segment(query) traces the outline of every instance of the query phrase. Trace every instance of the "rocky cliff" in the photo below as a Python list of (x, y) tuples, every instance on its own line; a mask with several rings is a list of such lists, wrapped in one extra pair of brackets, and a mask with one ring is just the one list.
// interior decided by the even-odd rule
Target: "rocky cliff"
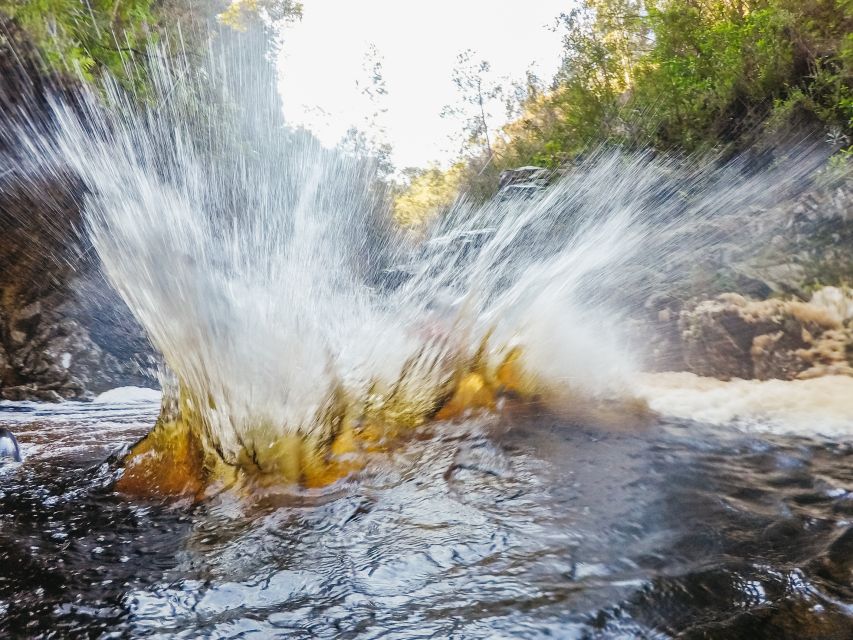
[(61, 167), (45, 168), (31, 162), (14, 134), (18, 125), (25, 122), (39, 130), (49, 130), (52, 125), (47, 100), (51, 92), (74, 104), (75, 82), (44, 70), (24, 35), (7, 19), (0, 26), (0, 108), (4, 112), (0, 129), (0, 398), (54, 400), (65, 398), (84, 399), (102, 390), (125, 384), (153, 385), (153, 352), (126, 307), (99, 275), (98, 266), (82, 228), (81, 207), (85, 195), (80, 185), (63, 173)]
[(853, 293), (834, 287), (826, 287), (819, 290), (807, 301), (788, 299), (750, 300), (738, 294), (724, 294), (712, 300), (701, 301), (682, 311), (678, 320), (686, 368), (694, 373), (726, 379), (734, 378), (779, 379), (804, 379), (826, 375), (853, 375)]
[[(638, 349), (646, 353), (646, 364), (650, 369), (684, 371), (725, 379), (800, 379), (825, 375), (853, 375), (853, 293), (847, 286), (853, 282), (853, 185), (842, 171), (824, 170), (792, 196), (768, 208), (739, 211), (731, 215), (702, 219), (700, 230), (687, 224), (683, 246), (691, 248), (691, 234), (706, 235), (716, 240), (709, 248), (682, 256), (674, 252), (668, 264), (652, 267), (625, 295), (632, 319), (630, 331)], [(547, 181), (547, 171), (534, 167), (524, 167), (501, 175), (502, 192), (512, 196), (540, 191)]]
[(829, 374), (853, 375), (853, 338), (850, 285), (853, 281), (853, 187), (849, 179), (829, 182), (817, 181), (795, 198), (761, 213), (746, 211), (725, 223), (739, 226), (721, 234), (731, 240), (720, 243), (717, 255), (696, 265), (696, 272), (673, 290), (660, 289), (646, 301), (642, 331), (651, 334), (650, 362), (655, 369), (683, 370), (720, 378), (794, 379)]

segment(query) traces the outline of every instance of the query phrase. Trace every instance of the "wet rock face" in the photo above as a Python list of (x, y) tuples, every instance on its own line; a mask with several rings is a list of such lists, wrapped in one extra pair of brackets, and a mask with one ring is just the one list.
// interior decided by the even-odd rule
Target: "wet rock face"
[(515, 169), (505, 170), (501, 173), (499, 180), (499, 189), (500, 197), (529, 197), (547, 187), (550, 172), (545, 168), (534, 166), (526, 166)]
[(853, 298), (849, 293), (834, 287), (827, 287), (815, 293), (809, 301), (772, 299), (761, 301), (751, 300), (737, 294), (724, 294), (712, 300), (701, 301), (683, 310), (678, 319), (686, 368), (696, 374), (721, 378), (800, 379), (832, 374), (853, 375)]
[(155, 382), (156, 360), (142, 333), (118, 300), (108, 300), (109, 296), (101, 296), (98, 302), (115, 305), (114, 317), (105, 319), (106, 328), (88, 319), (86, 305), (62, 292), (45, 297), (0, 316), (3, 326), (0, 334), (5, 338), (0, 345), (0, 398), (12, 400), (29, 400), (58, 401), (64, 399), (88, 399), (94, 394), (114, 387), (127, 385), (152, 386)]
[[(773, 207), (705, 221), (701, 232), (717, 239), (716, 254), (699, 255), (695, 266), (674, 262), (675, 272), (655, 273), (648, 288), (654, 293), (644, 301), (636, 330), (638, 346), (646, 355), (648, 367), (654, 370), (686, 370), (702, 375), (726, 378), (792, 378), (849, 371), (850, 320), (853, 310), (844, 308), (852, 298), (840, 288), (825, 286), (808, 300), (815, 285), (841, 285), (853, 281), (853, 207), (853, 183), (848, 179), (807, 185), (805, 191)], [(835, 319), (831, 321), (808, 317), (818, 306)]]
[[(123, 303), (100, 276), (87, 238), (81, 234), (81, 207), (85, 194), (82, 186), (54, 166), (51, 171), (32, 165), (15, 136), (15, 126), (0, 128), (0, 399), (57, 401), (66, 398), (84, 399), (107, 388), (131, 384), (150, 386), (155, 382), (149, 371), (154, 353)], [(73, 104), (74, 83), (44, 72), (30, 55), (31, 49), (13, 23), (0, 18), (0, 106), (4, 111), (4, 119), (32, 122), (39, 130), (51, 127), (47, 95), (59, 94)]]
[[(9, 361), (9, 357), (6, 351), (5, 345), (0, 341), (0, 387), (2, 387), (2, 381), (8, 377), (11, 370), (11, 365)], [(2, 323), (2, 313), (0, 313), (0, 323)]]
[(853, 240), (853, 181), (846, 179), (830, 186), (815, 184), (795, 198), (755, 215), (734, 216), (731, 221), (734, 227), (725, 229), (724, 257), (717, 266), (723, 291), (733, 291), (758, 298), (766, 298), (773, 294), (805, 296), (807, 291), (816, 284), (836, 285), (850, 281), (853, 271), (853, 254), (849, 249)]

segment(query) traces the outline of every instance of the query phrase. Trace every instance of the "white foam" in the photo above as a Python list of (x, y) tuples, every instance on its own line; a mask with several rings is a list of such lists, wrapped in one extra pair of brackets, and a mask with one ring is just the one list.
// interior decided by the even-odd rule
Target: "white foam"
[(120, 404), (144, 402), (160, 402), (162, 394), (160, 390), (131, 386), (126, 386), (109, 390), (98, 395), (93, 402), (100, 404)]
[(640, 375), (634, 391), (647, 401), (651, 409), (665, 416), (696, 421), (716, 425), (730, 424), (752, 431), (792, 434), (837, 436), (842, 435), (853, 435), (853, 377), (835, 376), (793, 381), (773, 380), (764, 381), (735, 379), (728, 382), (683, 372)]

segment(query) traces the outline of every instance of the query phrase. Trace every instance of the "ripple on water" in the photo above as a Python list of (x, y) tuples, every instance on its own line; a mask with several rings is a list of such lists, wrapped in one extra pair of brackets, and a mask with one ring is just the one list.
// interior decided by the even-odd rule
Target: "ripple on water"
[(498, 429), (490, 422), (433, 425), (389, 455), (376, 456), (361, 474), (320, 492), (292, 490), (248, 501), (226, 493), (200, 505), (126, 501), (109, 490), (109, 478), (98, 471), (103, 458), (141, 435), (156, 417), (156, 404), (106, 405), (0, 412), (0, 421), (19, 432), (27, 462), (4, 470), (0, 487), (0, 632), (26, 629), (28, 634), (170, 637), (302, 637), (627, 638), (849, 638), (853, 622), (853, 591), (850, 585), (853, 448), (835, 440), (741, 432), (693, 423), (666, 422), (644, 429), (594, 430), (541, 417)]

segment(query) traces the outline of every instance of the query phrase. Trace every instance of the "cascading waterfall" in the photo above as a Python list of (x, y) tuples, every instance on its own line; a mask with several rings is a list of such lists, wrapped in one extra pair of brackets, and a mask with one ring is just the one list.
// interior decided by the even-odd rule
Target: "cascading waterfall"
[(84, 93), (77, 103), (53, 99), (54, 130), (46, 132), (17, 123), (14, 127), (22, 157), (21, 179), (47, 171), (69, 173), (85, 187), (85, 226), (106, 273), (147, 333), (172, 375), (158, 428), (132, 451), (124, 480), (129, 491), (148, 485), (166, 492), (201, 491), (206, 484), (246, 474), (320, 484), (352, 468), (340, 462), (364, 441), (375, 447), (400, 428), (473, 408), (491, 408), (499, 394), (542, 396), (581, 403), (618, 395), (643, 358), (629, 343), (626, 319), (645, 294), (686, 275), (686, 266), (726, 234), (726, 217), (750, 207), (769, 207), (815, 171), (823, 157), (804, 149), (770, 169), (751, 173), (741, 164), (602, 150), (540, 192), (524, 196), (504, 194), (482, 206), (462, 200), (419, 238), (394, 227), (369, 162), (321, 147), (309, 133), (289, 129), (283, 121), (271, 73), (259, 50), (223, 37), (200, 69), (166, 50), (151, 49), (151, 93), (139, 98), (106, 81), (102, 94)]

